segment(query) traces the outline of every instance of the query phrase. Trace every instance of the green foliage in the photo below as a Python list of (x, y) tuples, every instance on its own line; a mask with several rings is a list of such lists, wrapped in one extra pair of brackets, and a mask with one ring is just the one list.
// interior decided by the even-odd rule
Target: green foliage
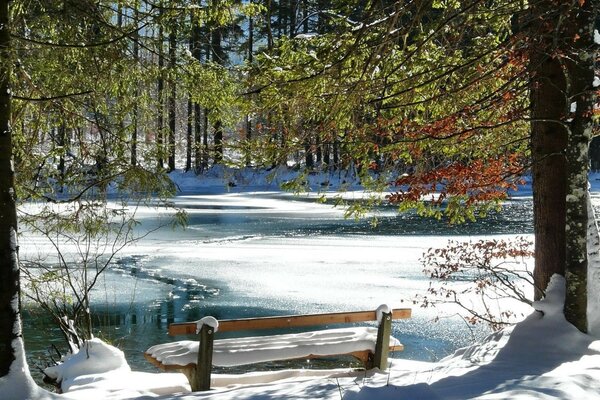
[[(486, 214), (489, 209), (497, 207), (509, 187), (496, 184), (486, 175), (486, 182), (475, 182), (483, 176), (463, 177), (471, 182), (472, 189), (446, 193), (445, 177), (437, 171), (459, 163), (468, 165), (474, 160), (491, 160), (511, 158), (510, 170), (497, 169), (495, 173), (500, 181), (513, 182), (528, 155), (528, 126), (524, 121), (528, 108), (527, 79), (522, 56), (510, 40), (511, 16), (519, 10), (519, 5), (511, 1), (491, 4), (438, 1), (429, 6), (417, 2), (403, 7), (391, 4), (379, 6), (370, 3), (354, 10), (338, 5), (325, 30), (316, 35), (294, 38), (280, 37), (273, 51), (260, 53), (249, 70), (250, 84), (256, 89), (255, 114), (269, 116), (266, 130), (282, 144), (267, 151), (273, 160), (287, 159), (293, 153), (315, 153), (315, 146), (331, 149), (334, 144), (340, 156), (338, 168), (356, 167), (362, 184), (367, 190), (380, 191), (396, 181), (393, 177), (408, 174), (419, 182), (428, 177), (430, 186), (442, 192), (444, 204), (430, 203), (423, 197), (390, 196), (390, 200), (402, 199), (401, 210), (416, 209), (423, 214), (438, 218), (445, 214), (452, 222), (464, 222)], [(479, 192), (478, 185), (490, 185), (485, 196)], [(520, 155), (520, 161), (515, 161), (514, 154)], [(410, 185), (400, 190), (413, 190)]]
[[(437, 0), (432, 2), (352, 1), (298, 2), (294, 11), (288, 2), (243, 2), (238, 0), (195, 2), (186, 0), (150, 2), (93, 0), (58, 2), (13, 0), (12, 7), (15, 71), (12, 79), (15, 97), (13, 122), (18, 196), (22, 201), (39, 202), (37, 209), (22, 212), (22, 222), (50, 237), (62, 237), (67, 243), (89, 243), (118, 238), (116, 248), (131, 241), (138, 222), (129, 210), (156, 198), (164, 206), (176, 191), (161, 163), (174, 150), (167, 140), (170, 130), (167, 96), (176, 95), (176, 130), (193, 121), (195, 142), (188, 144), (195, 154), (198, 171), (208, 166), (209, 153), (218, 151), (209, 137), (217, 124), (225, 127), (226, 161), (273, 169), (273, 174), (293, 160), (299, 175), (281, 186), (296, 193), (309, 190), (310, 173), (349, 170), (368, 193), (359, 203), (320, 195), (317, 200), (345, 208), (346, 217), (362, 218), (383, 201), (397, 203), (399, 211), (414, 210), (421, 214), (458, 223), (481, 217), (500, 203), (526, 164), (528, 126), (524, 121), (528, 107), (526, 56), (511, 29), (511, 17), (520, 11), (518, 1), (476, 2)], [(255, 22), (252, 63), (239, 61), (251, 45), (243, 42), (249, 16)], [(173, 225), (185, 225), (185, 214), (177, 211)], [(189, 98), (193, 113), (179, 110)], [(207, 134), (206, 144), (199, 136), (201, 127)], [(66, 271), (71, 266), (65, 262), (60, 265)]]

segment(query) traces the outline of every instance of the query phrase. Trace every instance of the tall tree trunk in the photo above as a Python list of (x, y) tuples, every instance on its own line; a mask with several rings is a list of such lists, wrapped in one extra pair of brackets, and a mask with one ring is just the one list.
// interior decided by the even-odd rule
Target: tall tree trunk
[(573, 113), (569, 128), (569, 137), (567, 153), (568, 170), (568, 178), (566, 216), (566, 269), (565, 273), (567, 284), (565, 304), (565, 317), (581, 331), (587, 332), (587, 274), (588, 260), (587, 256), (588, 196), (588, 157), (593, 125), (593, 108), (595, 103), (594, 78), (594, 23), (596, 18), (592, 1), (587, 1), (582, 4), (578, 2), (570, 7), (566, 34), (564, 38), (566, 46), (573, 46), (572, 54), (566, 60), (569, 87), (568, 91), (570, 102), (575, 106), (570, 108)]
[(298, 5), (298, 1), (296, 0), (289, 0), (289, 34), (290, 38), (293, 38), (296, 34), (296, 26), (297, 20), (296, 16)]
[(340, 163), (339, 151), (340, 145), (338, 135), (335, 135), (334, 141), (333, 144), (333, 169), (337, 170), (338, 168), (339, 170), (339, 161)]
[[(245, 158), (245, 162), (246, 166), (250, 166), (251, 162), (250, 149), (249, 150), (250, 143), (252, 136), (252, 122), (249, 114), (247, 114), (245, 118), (246, 118), (246, 147), (245, 149), (246, 153)], [(248, 25), (248, 63), (251, 65), (253, 62), (254, 32), (254, 24), (253, 19), (250, 15)]]
[(203, 167), (203, 157), (202, 134), (202, 121), (201, 123), (202, 114), (200, 105), (196, 103), (194, 106), (194, 128), (195, 156), (194, 154), (195, 162), (195, 171), (197, 175), (202, 171)]
[(60, 147), (59, 156), (59, 162), (57, 167), (60, 175), (60, 182), (61, 186), (60, 191), (62, 192), (63, 188), (66, 170), (65, 158), (66, 154), (66, 127), (64, 122), (61, 122), (59, 127), (56, 130), (57, 135), (56, 140), (56, 144)]
[(321, 167), (322, 159), (322, 153), (323, 155), (322, 149), (322, 145), (320, 136), (317, 133), (316, 140), (316, 162), (319, 169)]
[[(313, 169), (315, 164), (314, 159), (313, 152), (313, 148), (311, 144), (311, 135), (305, 131), (307, 131), (306, 127), (302, 127), (305, 129), (304, 137), (305, 161), (306, 169)], [(308, 12), (309, 14), (308, 5), (308, 0), (302, 0), (303, 7), (303, 11), (302, 32), (306, 35), (309, 31), (309, 23)]]
[[(213, 147), (214, 145), (213, 160), (214, 164), (220, 164), (223, 159), (223, 128), (221, 119), (217, 119), (213, 125)], [(225, 59), (225, 55), (222, 46), (222, 31), (220, 27), (217, 27), (212, 30), (211, 37), (212, 57), (213, 61), (221, 65), (224, 65)]]
[[(176, 93), (177, 91), (175, 79), (170, 79), (170, 91), (168, 101), (169, 134), (168, 137), (168, 167), (169, 171), (174, 171), (176, 166), (175, 164), (176, 152), (175, 144), (176, 128)], [(177, 21), (176, 19), (172, 19), (170, 24), (169, 43), (169, 68), (172, 73), (176, 70)]]
[[(138, 131), (138, 123), (139, 111), (137, 102), (133, 105), (132, 116), (131, 148), (131, 159), (130, 161), (132, 166), (137, 166), (137, 153)], [(140, 36), (138, 30), (137, 31), (139, 25), (138, 23), (139, 11), (137, 7), (134, 10), (134, 22), (136, 29), (133, 35), (133, 53), (136, 63), (139, 64), (139, 44)], [(140, 90), (137, 84), (135, 90), (135, 97), (139, 98), (140, 94)]]
[[(168, 106), (169, 112), (169, 171), (175, 171), (175, 133), (177, 122), (177, 116), (176, 112), (177, 105), (176, 101), (177, 97), (177, 84), (175, 83), (175, 79), (170, 79), (169, 85), (171, 89), (169, 93), (169, 102)], [(169, 70), (174, 73), (177, 66), (177, 20), (172, 18), (170, 26), (171, 30), (169, 33)]]
[(287, 5), (287, 0), (280, 0), (278, 5), (277, 24), (276, 23), (277, 31), (277, 38), (280, 39), (287, 34), (287, 15), (286, 11)]
[[(201, 108), (198, 103), (194, 103), (194, 165), (195, 173), (198, 174), (203, 170), (203, 154), (202, 135), (201, 128), (202, 124), (201, 120), (202, 116)], [(192, 47), (191, 51), (194, 58), (201, 64), (202, 61), (201, 29), (198, 22), (192, 18)]]
[(208, 116), (210, 111), (206, 108), (204, 108), (203, 113), (203, 117), (202, 140), (202, 169), (207, 169), (209, 160), (208, 141), (208, 132), (209, 120)]
[[(157, 154), (157, 164), (159, 169), (164, 168), (164, 162), (163, 158), (164, 154), (163, 138), (164, 120), (164, 103), (163, 99), (164, 83), (164, 63), (163, 44), (164, 34), (162, 25), (159, 25), (158, 38), (158, 63), (159, 75), (157, 85), (157, 130), (156, 134)], [(163, 15), (162, 1), (159, 5), (160, 9), (159, 16)]]
[(10, 82), (11, 68), (11, 47), (9, 19), (9, 0), (0, 0), (0, 61), (0, 115), (0, 378), (8, 375), (12, 364), (16, 359), (14, 344), (22, 336), (19, 317), (20, 303), (17, 235), (17, 223), (14, 172), (12, 162), (11, 100)]
[(270, 51), (272, 49), (274, 45), (274, 41), (272, 29), (272, 0), (266, 0), (266, 17), (265, 17), (267, 36), (267, 47)]
[(308, 33), (309, 29), (309, 17), (308, 19), (309, 11), (308, 0), (302, 0), (302, 5), (303, 5), (302, 9), (303, 13), (302, 15), (303, 21), (302, 20), (303, 29), (303, 33)]
[(567, 130), (562, 121), (568, 109), (566, 94), (566, 79), (559, 59), (553, 56), (553, 30), (548, 29), (548, 21), (553, 27), (555, 21), (549, 21), (542, 17), (547, 11), (552, 9), (553, 0), (540, 0), (532, 6), (532, 15), (537, 16), (531, 26), (530, 37), (536, 38), (538, 42), (531, 45), (530, 60), (531, 87), (530, 92), (532, 112), (531, 138), (534, 220), (535, 244), (534, 251), (535, 255), (534, 280), (535, 290), (534, 299), (540, 299), (552, 275), (556, 273), (564, 275), (566, 256), (566, 237), (565, 233), (566, 213), (566, 187), (567, 183), (565, 150), (567, 145)]
[(186, 147), (186, 158), (185, 171), (187, 172), (191, 170), (192, 166), (192, 160), (193, 138), (193, 120), (194, 122), (193, 114), (194, 106), (192, 101), (191, 96), (188, 97), (187, 112), (187, 124)]
[(314, 168), (314, 162), (313, 151), (310, 139), (310, 135), (306, 134), (305, 135), (304, 143), (305, 155), (305, 160), (306, 168), (310, 170)]
[(217, 120), (213, 126), (214, 131), (213, 133), (214, 155), (213, 160), (214, 164), (220, 164), (223, 159), (223, 128), (221, 120)]

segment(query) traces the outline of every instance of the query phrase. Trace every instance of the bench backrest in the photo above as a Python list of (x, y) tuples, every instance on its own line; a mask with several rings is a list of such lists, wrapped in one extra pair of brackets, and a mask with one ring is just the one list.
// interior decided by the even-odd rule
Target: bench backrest
[[(377, 312), (373, 311), (340, 312), (336, 313), (302, 315), (295, 315), (268, 317), (219, 320), (219, 332), (247, 330), (269, 329), (312, 326), (321, 325), (375, 321), (377, 320)], [(196, 334), (197, 326), (195, 322), (186, 322), (184, 323), (171, 323), (168, 330), (170, 336), (181, 335)], [(411, 317), (411, 309), (408, 308), (404, 309), (392, 309), (392, 319), (406, 319)]]

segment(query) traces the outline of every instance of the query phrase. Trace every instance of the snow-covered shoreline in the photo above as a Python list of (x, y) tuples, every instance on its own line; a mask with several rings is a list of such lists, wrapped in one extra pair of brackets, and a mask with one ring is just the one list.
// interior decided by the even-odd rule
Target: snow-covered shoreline
[(478, 344), (459, 350), (453, 355), (435, 363), (428, 363), (394, 359), (388, 371), (353, 372), (348, 370), (311, 371), (305, 370), (246, 374), (239, 376), (215, 376), (213, 384), (217, 388), (208, 392), (190, 393), (184, 374), (156, 374), (131, 371), (120, 351), (97, 340), (90, 342), (88, 348), (73, 356), (61, 366), (53, 368), (53, 373), (62, 379), (65, 394), (57, 395), (37, 389), (31, 380), (25, 380), (25, 371), (12, 371), (8, 377), (0, 379), (0, 391), (9, 394), (9, 399), (144, 399), (155, 398), (163, 400), (228, 399), (311, 399), (380, 400), (405, 398), (418, 399), (600, 399), (600, 340), (580, 332), (566, 321), (562, 312), (566, 284), (562, 277), (554, 276), (545, 299), (534, 304), (536, 311), (512, 328), (494, 333)]
[[(512, 328), (492, 334), (480, 343), (458, 350), (455, 354), (440, 361), (432, 363), (393, 359), (389, 371), (355, 372), (347, 370), (295, 370), (215, 376), (215, 390), (205, 393), (190, 393), (184, 374), (148, 373), (132, 371), (119, 350), (98, 341), (90, 343), (92, 350), (74, 355), (70, 364), (55, 369), (62, 379), (65, 394), (59, 395), (39, 389), (29, 376), (22, 349), (17, 352), (18, 361), (9, 375), (0, 379), (0, 391), (7, 400), (27, 399), (38, 400), (67, 398), (74, 399), (191, 399), (339, 399), (354, 400), (407, 398), (414, 399), (600, 399), (600, 340), (594, 336), (582, 334), (566, 321), (562, 312), (564, 297), (564, 279), (555, 276), (545, 299), (535, 304), (536, 311)], [(191, 191), (225, 192), (232, 189), (221, 180), (199, 188), (191, 176), (189, 181), (173, 177), (182, 192)], [(592, 263), (592, 276), (598, 276), (600, 269), (597, 261)], [(599, 182), (597, 176), (591, 176), (592, 189), (597, 191)], [(594, 303), (590, 314), (597, 315), (598, 309)], [(251, 190), (237, 186), (233, 190)]]

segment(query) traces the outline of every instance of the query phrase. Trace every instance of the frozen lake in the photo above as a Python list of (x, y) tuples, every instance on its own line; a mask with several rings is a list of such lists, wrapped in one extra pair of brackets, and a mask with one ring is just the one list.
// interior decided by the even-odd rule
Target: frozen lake
[[(345, 219), (341, 210), (303, 198), (275, 192), (178, 196), (174, 199), (177, 206), (187, 210), (188, 228), (175, 230), (165, 225), (169, 219), (168, 210), (142, 209), (137, 213), (143, 229), (159, 229), (120, 254), (117, 261), (104, 276), (93, 295), (99, 326), (98, 336), (120, 345), (134, 369), (153, 370), (143, 359), (142, 352), (151, 345), (172, 340), (165, 334), (168, 323), (195, 320), (205, 315), (226, 318), (372, 309), (383, 303), (396, 307), (413, 307), (413, 319), (394, 322), (394, 334), (405, 344), (406, 350), (394, 356), (422, 360), (436, 360), (486, 334), (487, 327), (468, 325), (452, 306), (434, 310), (412, 304), (416, 295), (425, 294), (429, 283), (419, 259), (428, 248), (444, 246), (448, 239), (475, 240), (484, 235), (503, 236), (532, 235), (531, 198), (518, 198), (507, 203), (501, 212), (492, 214), (484, 221), (451, 227), (447, 222), (421, 218), (411, 213), (398, 215), (393, 208), (379, 208), (378, 213), (379, 224), (374, 228), (368, 219), (359, 221)], [(25, 318), (26, 340), (29, 355), (34, 361), (43, 354), (51, 341), (62, 347), (59, 335), (52, 341), (47, 321), (33, 310), (34, 318)], [(49, 251), (43, 241), (35, 236), (22, 241), (21, 251), (27, 254)]]

